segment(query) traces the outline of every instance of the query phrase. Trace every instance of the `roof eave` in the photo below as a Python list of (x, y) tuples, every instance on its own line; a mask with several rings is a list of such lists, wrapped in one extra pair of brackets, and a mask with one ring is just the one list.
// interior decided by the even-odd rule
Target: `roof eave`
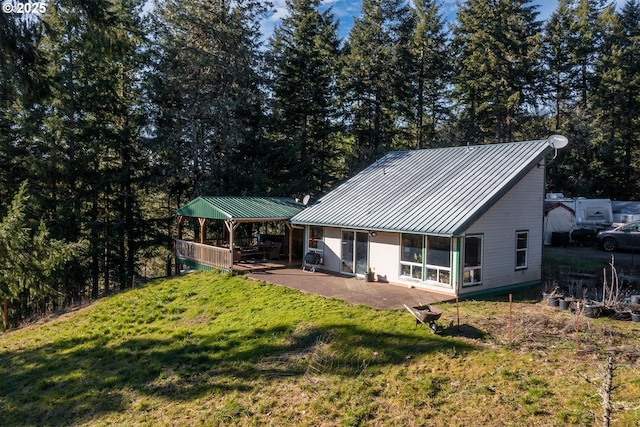
[(261, 222), (282, 221), (290, 221), (291, 217), (271, 217), (263, 218), (259, 217), (255, 218), (236, 218), (230, 217), (229, 220), (237, 222)]
[(292, 225), (303, 226), (307, 226), (328, 227), (355, 230), (359, 230), (377, 232), (402, 233), (411, 234), (417, 234), (438, 236), (447, 237), (453, 237), (457, 235), (453, 233), (444, 232), (417, 231), (413, 230), (397, 229), (373, 227), (369, 227), (363, 226), (342, 224), (320, 223), (305, 221), (291, 221)]

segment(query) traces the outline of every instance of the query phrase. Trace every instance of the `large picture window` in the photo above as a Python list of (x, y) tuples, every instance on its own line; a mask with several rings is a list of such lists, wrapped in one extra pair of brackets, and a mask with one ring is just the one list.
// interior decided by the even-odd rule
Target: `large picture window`
[(451, 239), (446, 237), (417, 235), (413, 234), (402, 234), (401, 250), (400, 273), (401, 277), (414, 279), (422, 281), (432, 281), (446, 284), (450, 284)]
[(424, 236), (420, 235), (404, 234), (402, 236), (401, 261), (401, 276), (422, 280), (423, 264)]
[(464, 261), (463, 286), (468, 286), (481, 284), (482, 280), (482, 238), (481, 234), (476, 236), (468, 236), (465, 238), (464, 253)]
[(427, 239), (427, 280), (433, 281), (441, 283), (450, 284), (450, 270), (451, 248), (451, 239), (446, 237), (428, 236)]
[(528, 266), (528, 231), (516, 231), (516, 262), (515, 266), (516, 270), (522, 269), (526, 269)]

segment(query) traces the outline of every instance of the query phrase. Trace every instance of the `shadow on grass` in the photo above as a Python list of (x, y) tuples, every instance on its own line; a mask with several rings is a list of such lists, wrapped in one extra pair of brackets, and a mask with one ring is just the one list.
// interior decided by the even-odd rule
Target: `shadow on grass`
[(473, 351), (474, 347), (451, 338), (412, 331), (405, 333), (376, 333), (350, 324), (338, 324), (320, 328), (311, 326), (301, 331), (292, 332), (286, 326), (242, 331), (234, 330), (213, 334), (178, 332), (164, 339), (132, 338), (115, 344), (106, 337), (98, 335), (61, 341), (31, 349), (0, 352), (0, 372), (3, 386), (0, 390), (0, 409), (5, 425), (55, 425), (87, 422), (101, 414), (135, 410), (135, 401), (142, 395), (178, 401), (194, 400), (206, 395), (250, 391), (271, 381), (277, 376), (304, 376), (321, 346), (330, 346), (331, 364), (339, 368), (329, 372), (335, 375), (353, 375), (353, 364), (365, 358), (368, 367), (383, 367), (406, 362), (407, 355), (417, 356), (437, 352), (455, 345), (458, 351)]
[(453, 337), (462, 337), (472, 339), (486, 339), (491, 336), (487, 332), (480, 329), (474, 326), (467, 324), (454, 325), (453, 320), (447, 327), (443, 328), (439, 333), (446, 336)]

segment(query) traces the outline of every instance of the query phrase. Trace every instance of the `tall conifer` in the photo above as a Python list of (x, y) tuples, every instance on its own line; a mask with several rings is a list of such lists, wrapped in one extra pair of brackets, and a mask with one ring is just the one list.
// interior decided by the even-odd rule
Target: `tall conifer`
[(532, 6), (529, 1), (517, 0), (470, 0), (459, 5), (456, 24), (453, 28), (453, 49), (456, 53), (456, 77), (455, 82), (456, 96), (462, 110), (467, 142), (505, 142), (514, 140), (518, 134), (519, 124), (529, 113), (528, 107), (534, 105), (536, 93), (536, 82), (541, 78), (541, 44), (540, 24), (537, 20), (536, 6)]
[(337, 33), (337, 24), (330, 9), (320, 11), (320, 0), (287, 0), (288, 15), (275, 30), (269, 43), (272, 102), (269, 137), (273, 146), (274, 168), (272, 172), (275, 187), (285, 195), (306, 193), (320, 194), (331, 188), (335, 181), (344, 175), (345, 153), (341, 148), (342, 142), (337, 124), (336, 93), (337, 66), (340, 54)]
[(450, 56), (447, 43), (447, 35), (444, 29), (444, 22), (435, 0), (413, 0), (416, 12), (416, 23), (411, 48), (414, 67), (407, 81), (411, 82), (415, 95), (409, 99), (412, 110), (416, 112), (412, 117), (413, 127), (411, 148), (427, 148), (441, 143), (442, 137), (437, 129), (444, 124), (448, 118), (449, 90), (451, 74)]
[(156, 177), (165, 187), (174, 209), (190, 198), (200, 195), (245, 194), (258, 191), (254, 186), (262, 180), (262, 128), (261, 59), (258, 18), (264, 11), (261, 2), (253, 0), (225, 1), (168, 0), (155, 2), (151, 47), (153, 63), (149, 70), (149, 98), (155, 109), (151, 127), (152, 139), (150, 148), (155, 154)]
[(356, 169), (373, 161), (393, 148), (407, 148), (410, 144), (398, 127), (404, 125), (403, 120), (407, 105), (407, 96), (413, 96), (406, 89), (407, 72), (410, 68), (406, 61), (414, 26), (415, 12), (402, 0), (364, 0), (362, 4), (362, 17), (356, 19), (345, 44), (344, 62), (341, 80), (342, 102), (345, 113), (345, 120), (354, 141), (357, 158), (355, 165)]

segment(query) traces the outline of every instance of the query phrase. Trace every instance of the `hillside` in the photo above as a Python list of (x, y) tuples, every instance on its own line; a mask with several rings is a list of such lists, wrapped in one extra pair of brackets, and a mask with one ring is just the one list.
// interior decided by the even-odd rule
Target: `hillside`
[[(614, 390), (612, 399), (629, 407), (640, 402), (639, 325), (629, 322), (616, 322), (605, 319), (580, 319), (577, 349), (574, 315), (555, 311), (539, 302), (523, 299), (514, 302), (509, 344), (509, 304), (503, 301), (467, 302), (460, 305), (460, 327), (455, 305), (440, 305), (445, 311), (440, 322), (444, 329), (440, 336), (416, 325), (406, 310), (384, 311), (348, 304), (244, 279), (211, 273), (195, 273), (183, 277), (154, 281), (143, 287), (109, 297), (87, 306), (0, 336), (0, 417), (3, 425), (308, 425), (462, 426), (479, 425), (589, 425), (598, 423), (602, 412), (597, 388), (582, 377), (596, 380), (608, 352), (615, 354)], [(616, 411), (612, 425), (633, 426), (640, 424), (640, 409)]]

